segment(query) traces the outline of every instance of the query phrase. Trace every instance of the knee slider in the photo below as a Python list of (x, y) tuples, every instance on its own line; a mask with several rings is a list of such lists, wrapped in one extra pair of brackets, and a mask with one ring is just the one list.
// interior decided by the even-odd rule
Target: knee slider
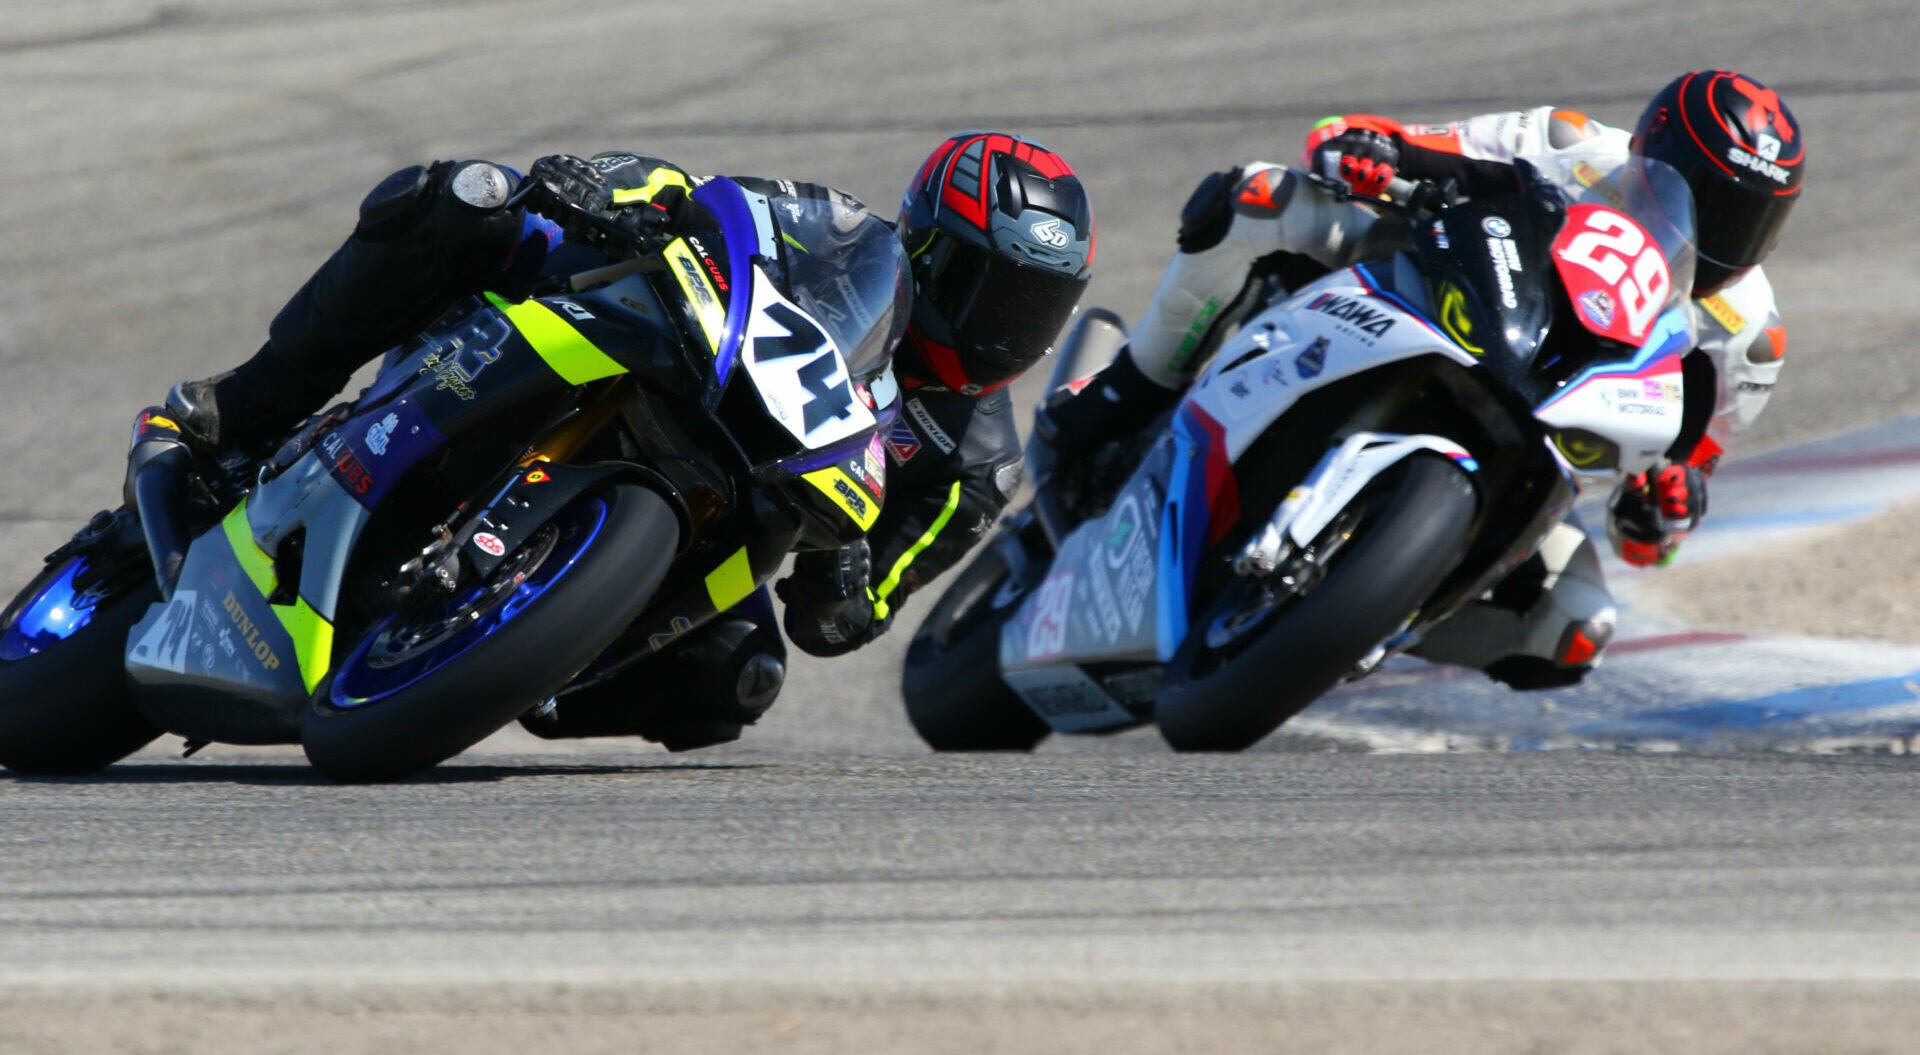
[(1237, 167), (1225, 171), (1212, 173), (1202, 180), (1183, 207), (1177, 242), (1180, 252), (1197, 253), (1213, 247), (1223, 240), (1231, 223), (1231, 193), (1240, 179), (1242, 170)]

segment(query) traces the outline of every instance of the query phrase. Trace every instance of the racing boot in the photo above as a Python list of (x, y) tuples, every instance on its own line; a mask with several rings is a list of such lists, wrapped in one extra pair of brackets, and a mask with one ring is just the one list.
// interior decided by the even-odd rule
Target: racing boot
[(1136, 434), (1177, 401), (1182, 391), (1156, 383), (1145, 375), (1135, 363), (1128, 347), (1123, 347), (1111, 362), (1091, 376), (1055, 390), (1036, 412), (1036, 428), (1066, 463), (1085, 459), (1108, 441)]
[(1605, 585), (1595, 548), (1577, 523), (1569, 519), (1552, 529), (1536, 554), (1510, 573), (1485, 598), (1475, 601), (1432, 630), (1412, 653), (1430, 661), (1472, 667), (1518, 691), (1566, 687), (1578, 683), (1599, 664), (1614, 633), (1618, 612)]
[(190, 442), (208, 452), (256, 448), (280, 437), (342, 387), (348, 378), (330, 371), (316, 375), (268, 342), (251, 358), (232, 369), (205, 379), (176, 382), (165, 399), (165, 407)]

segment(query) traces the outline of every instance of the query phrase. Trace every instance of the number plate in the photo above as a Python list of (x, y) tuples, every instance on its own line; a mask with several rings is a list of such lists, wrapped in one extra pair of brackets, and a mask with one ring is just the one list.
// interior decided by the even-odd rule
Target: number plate
[(873, 412), (856, 395), (841, 352), (820, 324), (783, 296), (764, 272), (756, 267), (751, 315), (745, 333), (743, 356), (747, 370), (769, 414), (806, 447), (814, 450), (876, 426)]

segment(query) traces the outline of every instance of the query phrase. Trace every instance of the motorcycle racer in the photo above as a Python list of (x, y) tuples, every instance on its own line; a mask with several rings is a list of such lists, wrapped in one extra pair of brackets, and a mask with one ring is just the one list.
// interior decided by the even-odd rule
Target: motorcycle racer
[[(1362, 197), (1381, 194), (1395, 175), (1449, 185), (1466, 196), (1518, 189), (1516, 164), (1564, 160), (1583, 181), (1638, 155), (1665, 162), (1687, 181), (1695, 201), (1699, 264), (1692, 291), (1694, 349), (1682, 360), (1687, 409), (1680, 434), (1661, 465), (1623, 480), (1608, 502), (1608, 534), (1621, 558), (1637, 565), (1665, 564), (1706, 511), (1706, 481), (1726, 447), (1762, 410), (1779, 375), (1786, 337), (1761, 263), (1777, 239), (1804, 180), (1804, 134), (1776, 92), (1732, 70), (1684, 73), (1654, 96), (1631, 133), (1553, 106), (1478, 116), (1442, 125), (1409, 125), (1364, 113), (1328, 118), (1315, 125), (1302, 148), (1302, 163), (1311, 176), (1341, 181)], [(1251, 304), (1253, 291), (1270, 275), (1291, 288), (1329, 270), (1398, 248), (1367, 237), (1376, 215), (1297, 172), (1256, 162), (1205, 177), (1182, 211), (1176, 255), (1125, 349), (1075, 393), (1056, 392), (1042, 409), (1038, 425), (1064, 457), (1083, 455), (1105, 438), (1137, 430), (1177, 400), (1201, 363)], [(1575, 523), (1555, 527), (1537, 553), (1485, 597), (1433, 631), (1415, 652), (1432, 660), (1475, 667), (1516, 688), (1543, 688), (1575, 683), (1597, 664), (1613, 633), (1615, 611), (1590, 542)]]
[[(883, 634), (907, 596), (957, 561), (993, 521), (1019, 484), (1020, 449), (1005, 386), (1046, 352), (1086, 286), (1093, 245), (1093, 217), (1082, 184), (1065, 161), (1036, 142), (1008, 133), (969, 132), (947, 138), (922, 164), (903, 196), (897, 229), (913, 263), (912, 321), (893, 359), (905, 404), (883, 438), (893, 465), (890, 494), (867, 538), (838, 551), (801, 553), (779, 588), (789, 637), (810, 654), (837, 656)], [(698, 206), (688, 195), (705, 180), (656, 157), (604, 152), (588, 160), (556, 154), (536, 161), (525, 177), (501, 164), (474, 160), (409, 166), (383, 179), (363, 200), (353, 233), (276, 314), (261, 350), (230, 371), (173, 385), (164, 409), (192, 442), (211, 452), (269, 444), (343, 388), (356, 368), (465, 300), (487, 291), (517, 302), (532, 294), (545, 274), (565, 275), (594, 266), (609, 237), (640, 239), (677, 229)], [(646, 664), (647, 695), (708, 697), (712, 728), (622, 728), (605, 713), (641, 696), (617, 678), (585, 690), (544, 714), (555, 736), (637, 731), (677, 748), (731, 740), (770, 706), (784, 677), (785, 650), (764, 589)], [(865, 208), (836, 190), (794, 181), (735, 177), (751, 194), (830, 198)], [(594, 225), (565, 232), (540, 210), (584, 213)]]

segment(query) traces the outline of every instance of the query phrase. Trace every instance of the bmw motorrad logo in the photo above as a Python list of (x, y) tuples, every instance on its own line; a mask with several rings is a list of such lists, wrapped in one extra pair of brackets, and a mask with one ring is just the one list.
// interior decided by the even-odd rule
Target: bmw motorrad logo
[(1482, 220), (1482, 229), (1490, 236), (1501, 238), (1509, 237), (1512, 232), (1511, 225), (1504, 219), (1498, 216), (1488, 216)]

